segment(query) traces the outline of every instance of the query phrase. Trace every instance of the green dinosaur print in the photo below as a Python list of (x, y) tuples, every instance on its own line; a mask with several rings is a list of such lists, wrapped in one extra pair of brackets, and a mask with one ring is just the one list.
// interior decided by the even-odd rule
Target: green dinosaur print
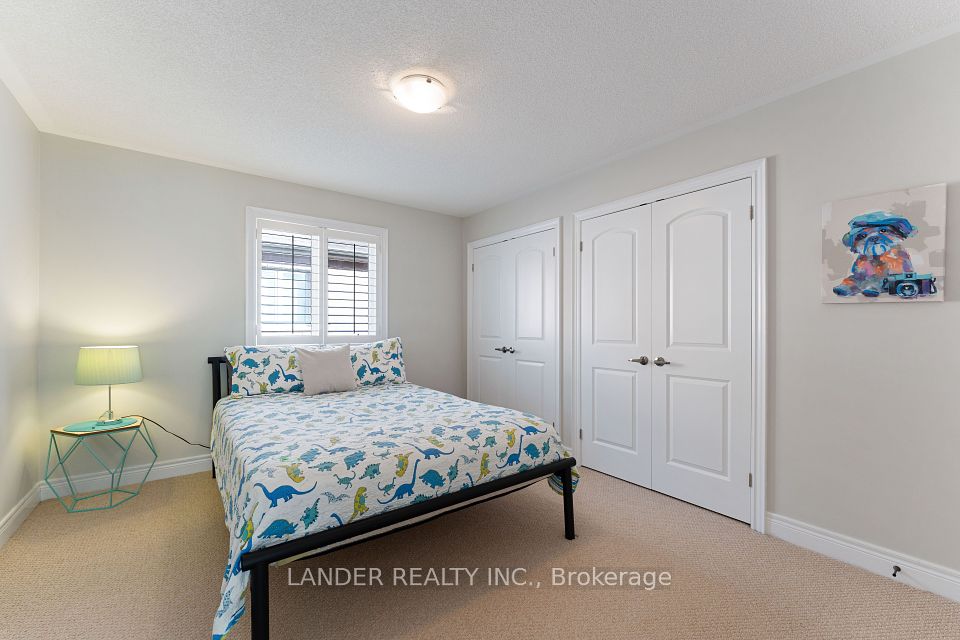
[(395, 476), (392, 481), (388, 484), (382, 487), (378, 482), (378, 488), (382, 491), (384, 495), (388, 495), (393, 489), (397, 481)]
[(299, 464), (295, 463), (296, 464), (283, 465), (289, 478), (296, 483), (302, 482), (304, 478), (302, 471)]
[(334, 461), (325, 461), (309, 467), (309, 468), (317, 470), (323, 472), (330, 471), (337, 463)]
[(253, 521), (254, 516), (260, 503), (255, 502), (248, 518), (246, 518), (241, 528), (236, 536), (244, 545), (252, 538), (255, 527)]
[(380, 463), (374, 463), (367, 465), (360, 477), (361, 479), (366, 478), (373, 478), (380, 475)]
[(483, 445), (481, 445), (485, 448), (490, 448), (495, 447), (496, 443), (496, 436), (487, 436)]
[(352, 483), (356, 478), (356, 473), (354, 470), (351, 477), (341, 476), (337, 474), (333, 474), (336, 479), (338, 484), (342, 485), (349, 489), (352, 488)]
[(486, 476), (490, 474), (489, 461), (489, 453), (483, 453), (480, 462), (480, 472), (477, 480), (478, 482)]
[(349, 494), (343, 493), (336, 495), (328, 491), (326, 491), (321, 494), (328, 498), (328, 503), (338, 502), (348, 497)]
[(458, 459), (455, 464), (450, 466), (448, 470), (447, 475), (448, 480), (452, 482), (458, 475), (459, 469), (460, 460)]
[(318, 508), (319, 498), (317, 498), (311, 507), (305, 509), (300, 519), (304, 525), (304, 529), (308, 528), (317, 520), (318, 514)]
[(397, 458), (397, 462), (396, 477), (403, 477), (405, 473), (408, 466), (409, 460), (411, 453), (404, 454), (394, 454), (394, 457)]
[(370, 509), (366, 505), (366, 487), (361, 486), (357, 490), (354, 500), (354, 508), (353, 513), (347, 521), (349, 523), (357, 517), (365, 513)]

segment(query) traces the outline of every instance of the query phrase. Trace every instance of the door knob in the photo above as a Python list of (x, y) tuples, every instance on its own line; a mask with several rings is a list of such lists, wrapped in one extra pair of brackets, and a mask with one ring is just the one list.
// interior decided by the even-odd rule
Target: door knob
[(498, 348), (494, 348), (494, 351), (502, 352), (503, 353), (507, 353), (507, 347), (500, 347)]
[(506, 352), (511, 353), (511, 354), (515, 353), (515, 348), (511, 347), (507, 348), (506, 347)]
[(642, 356), (638, 358), (632, 358), (628, 360), (629, 362), (638, 363), (642, 365), (647, 365), (650, 359), (646, 356)]
[(663, 366), (670, 363), (669, 361), (665, 360), (662, 356), (658, 356), (653, 362), (656, 366)]

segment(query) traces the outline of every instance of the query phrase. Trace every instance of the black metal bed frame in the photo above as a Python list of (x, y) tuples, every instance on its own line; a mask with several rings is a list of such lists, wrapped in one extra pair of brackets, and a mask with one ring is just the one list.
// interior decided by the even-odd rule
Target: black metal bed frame
[[(571, 457), (505, 477), (357, 521), (243, 554), (240, 560), (241, 570), (251, 571), (250, 593), (251, 605), (251, 640), (269, 640), (269, 592), (268, 569), (270, 564), (298, 556), (315, 557), (425, 523), (435, 518), (521, 489), (533, 481), (559, 473), (562, 482), (565, 538), (571, 540), (575, 539), (572, 468), (577, 462)], [(231, 387), (231, 370), (224, 355), (207, 358), (212, 370), (213, 405), (228, 394)], [(320, 550), (324, 547), (344, 542), (333, 549)], [(226, 369), (226, 387), (221, 372), (222, 366)], [(350, 540), (358, 536), (372, 534), (360, 540)], [(212, 462), (212, 475), (216, 477), (216, 469)], [(389, 530), (376, 532), (389, 526)]]

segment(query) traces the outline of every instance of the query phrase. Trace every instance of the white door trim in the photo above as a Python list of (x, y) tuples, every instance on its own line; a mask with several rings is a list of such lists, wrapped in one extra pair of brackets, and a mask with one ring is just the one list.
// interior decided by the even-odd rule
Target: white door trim
[[(751, 178), (754, 221), (752, 228), (752, 364), (753, 392), (751, 471), (753, 480), (750, 525), (753, 530), (763, 534), (766, 526), (766, 404), (767, 382), (767, 258), (766, 254), (767, 230), (766, 157), (725, 169), (582, 210), (574, 214), (573, 247), (576, 256), (573, 262), (573, 360), (571, 364), (573, 375), (572, 401), (575, 436), (580, 430), (580, 382), (579, 369), (581, 354), (579, 318), (581, 298), (580, 288), (581, 262), (580, 256), (581, 224), (585, 220), (746, 178)], [(578, 437), (573, 440), (575, 456), (581, 457), (581, 442)]]
[(562, 307), (562, 274), (563, 270), (562, 241), (562, 217), (556, 217), (537, 223), (484, 238), (468, 242), (466, 246), (467, 312), (467, 398), (475, 400), (471, 391), (473, 387), (475, 346), (472, 339), (473, 331), (473, 307), (474, 291), (473, 278), (474, 250), (483, 247), (544, 231), (553, 230), (555, 234), (556, 253), (555, 258), (556, 270), (555, 313), (557, 332), (556, 357), (556, 406), (553, 411), (557, 421), (555, 426), (562, 439), (563, 400), (562, 395), (563, 364), (562, 355), (563, 331), (561, 311)]

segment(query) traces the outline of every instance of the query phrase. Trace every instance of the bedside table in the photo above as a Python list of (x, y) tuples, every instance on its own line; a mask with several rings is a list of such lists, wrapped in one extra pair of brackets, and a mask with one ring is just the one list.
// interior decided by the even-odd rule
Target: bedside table
[[(157, 453), (146, 426), (140, 417), (123, 418), (116, 424), (98, 426), (96, 421), (86, 421), (50, 430), (50, 436), (44, 481), (67, 512), (83, 512), (109, 509), (117, 506), (138, 495), (140, 490), (157, 458)], [(66, 464), (77, 449), (84, 449), (110, 476), (110, 488), (83, 495), (77, 490), (76, 479), (72, 479)], [(134, 489), (121, 488), (126, 458), (139, 436), (153, 456), (149, 466)], [(107, 443), (107, 450), (114, 455), (108, 456), (91, 446), (91, 440), (96, 438)], [(59, 468), (67, 487), (60, 486), (60, 492), (52, 481)], [(118, 459), (112, 467), (104, 458)], [(109, 443), (116, 445), (115, 450)]]

